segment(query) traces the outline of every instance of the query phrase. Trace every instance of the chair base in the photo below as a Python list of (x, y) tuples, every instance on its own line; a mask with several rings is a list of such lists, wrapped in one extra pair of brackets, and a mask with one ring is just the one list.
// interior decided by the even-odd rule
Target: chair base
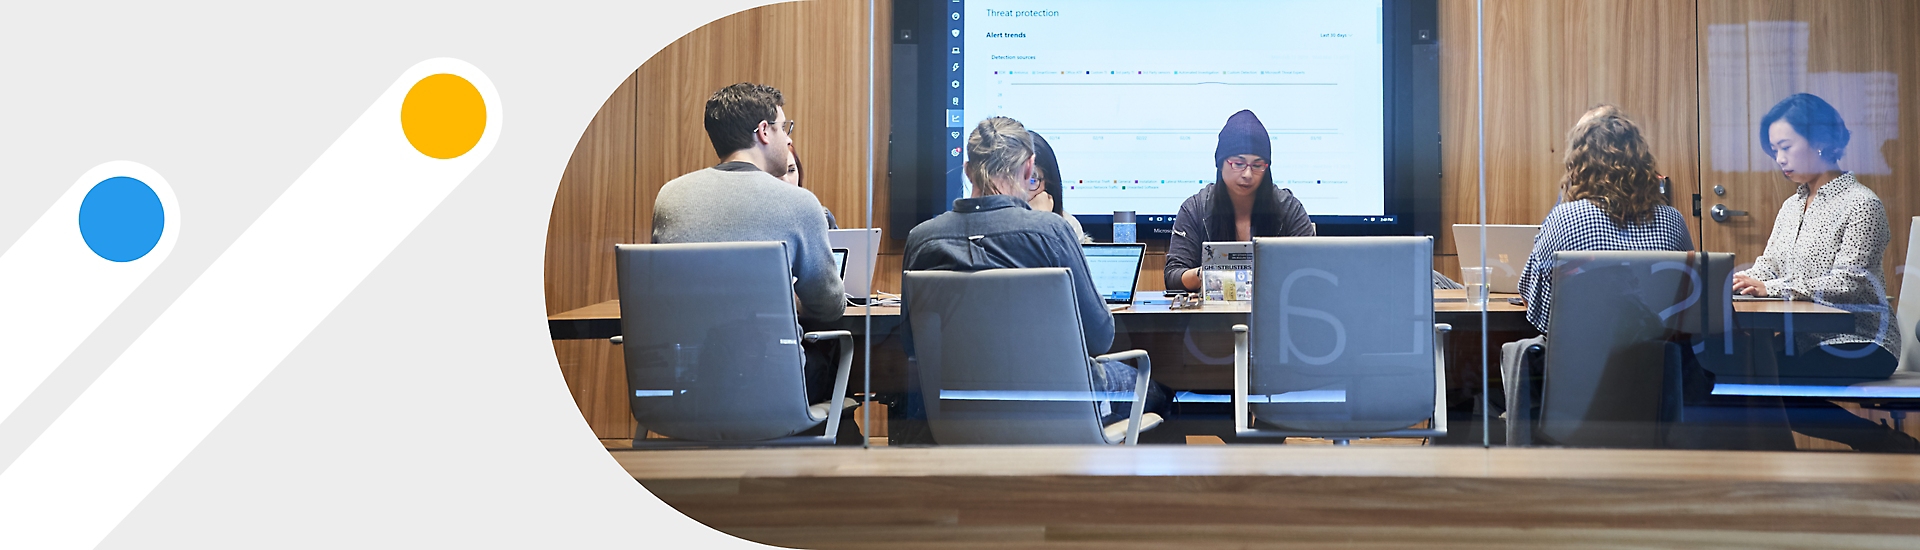
[[(1910, 397), (1856, 397), (1854, 398), (1832, 398), (1831, 401), (1856, 404), (1864, 409), (1885, 411), (1889, 413), (1892, 419), (1892, 427), (1897, 431), (1904, 431), (1908, 412), (1920, 410), (1920, 398)], [(1897, 372), (1888, 379), (1855, 384), (1850, 387), (1857, 388), (1881, 388), (1920, 389), (1920, 377), (1912, 373)]]

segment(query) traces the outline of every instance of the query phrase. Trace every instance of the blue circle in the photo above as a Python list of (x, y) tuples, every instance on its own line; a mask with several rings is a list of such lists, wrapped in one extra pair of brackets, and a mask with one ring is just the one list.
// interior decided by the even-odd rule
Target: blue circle
[(145, 256), (158, 244), (165, 222), (164, 209), (156, 193), (145, 182), (129, 177), (114, 177), (96, 184), (85, 197), (79, 211), (79, 224), (82, 237), (93, 252), (103, 258), (115, 262), (129, 262)]

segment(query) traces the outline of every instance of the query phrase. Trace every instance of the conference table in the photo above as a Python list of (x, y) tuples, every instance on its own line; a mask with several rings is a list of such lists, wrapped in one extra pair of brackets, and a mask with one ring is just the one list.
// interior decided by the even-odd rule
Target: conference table
[[(1207, 302), (1195, 309), (1173, 309), (1169, 301), (1156, 295), (1114, 312), (1116, 337), (1112, 350), (1145, 349), (1153, 359), (1155, 379), (1177, 389), (1210, 391), (1231, 389), (1232, 324), (1247, 323), (1251, 301)], [(805, 330), (849, 330), (857, 336), (870, 334), (871, 356), (873, 390), (879, 392), (905, 390), (905, 354), (900, 343), (905, 330), (898, 306), (849, 306), (841, 319), (825, 323), (804, 323)], [(1463, 290), (1434, 290), (1435, 322), (1453, 325), (1448, 387), (1464, 393), (1478, 388), (1481, 353), (1478, 347), (1483, 330), (1482, 307), (1468, 303)], [(1791, 330), (1805, 332), (1846, 332), (1853, 329), (1853, 316), (1846, 311), (1806, 301), (1733, 301), (1732, 323), (1737, 330)], [(548, 316), (550, 334), (556, 340), (609, 338), (620, 334), (621, 304), (616, 299)], [(1491, 346), (1537, 334), (1525, 318), (1525, 306), (1508, 302), (1514, 294), (1493, 294), (1485, 305), (1484, 332)], [(856, 355), (856, 380), (866, 362)]]

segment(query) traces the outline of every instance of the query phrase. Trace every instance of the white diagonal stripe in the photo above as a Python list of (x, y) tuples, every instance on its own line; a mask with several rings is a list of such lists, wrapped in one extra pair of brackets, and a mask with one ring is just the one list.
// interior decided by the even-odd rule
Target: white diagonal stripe
[[(5, 419), (168, 257), (177, 238), (180, 222), (179, 210), (173, 190), (159, 174), (144, 165), (127, 161), (112, 161), (86, 171), (0, 258), (0, 367), (0, 421)], [(81, 204), (96, 184), (113, 177), (129, 177), (145, 183), (159, 198), (164, 213), (163, 228), (156, 246), (139, 259), (123, 262), (110, 261), (94, 253), (83, 239), (78, 221)]]
[[(491, 83), (474, 66), (454, 59), (433, 59), (408, 68), (206, 271), (0, 477), (0, 532), (32, 548), (91, 548), (98, 543), (488, 155), (502, 130), (502, 105)], [(465, 154), (445, 161), (428, 157), (411, 147), (400, 126), (401, 101), (417, 81), (444, 72), (471, 81), (486, 103), (486, 128), (478, 144)]]

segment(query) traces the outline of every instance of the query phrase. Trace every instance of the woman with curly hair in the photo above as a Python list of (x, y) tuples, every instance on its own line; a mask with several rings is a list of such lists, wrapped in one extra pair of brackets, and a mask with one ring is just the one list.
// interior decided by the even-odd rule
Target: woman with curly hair
[(1527, 320), (1543, 333), (1547, 333), (1552, 283), (1552, 254), (1561, 251), (1600, 250), (1659, 250), (1686, 251), (1694, 248), (1684, 219), (1661, 192), (1655, 161), (1639, 128), (1611, 105), (1602, 105), (1589, 110), (1569, 132), (1564, 175), (1560, 183), (1561, 202), (1546, 216), (1526, 264), (1518, 287), (1527, 303)]

